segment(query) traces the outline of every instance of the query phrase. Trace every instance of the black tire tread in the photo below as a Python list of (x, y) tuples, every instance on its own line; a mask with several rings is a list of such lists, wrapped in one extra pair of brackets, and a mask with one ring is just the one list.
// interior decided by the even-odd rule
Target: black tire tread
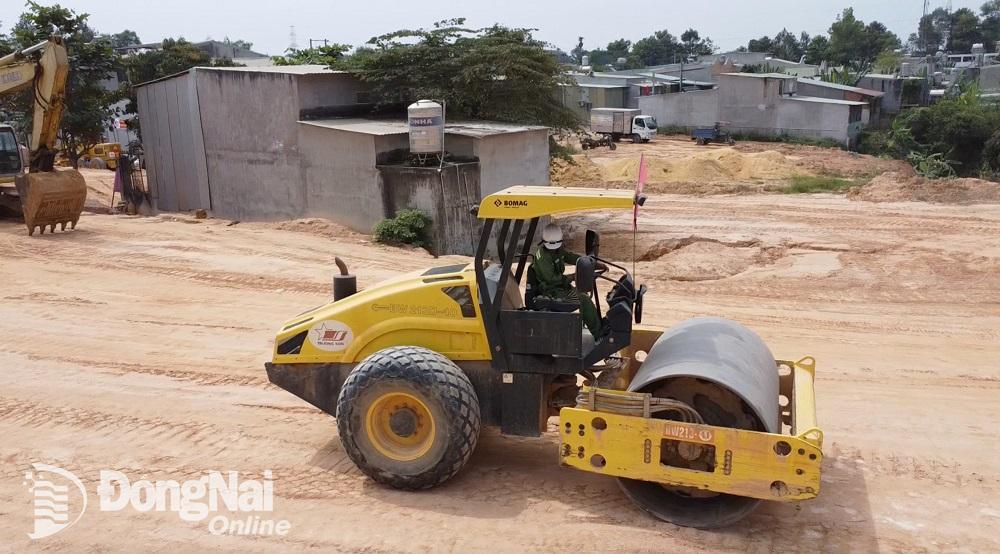
[[(347, 454), (361, 471), (379, 483), (399, 489), (416, 490), (431, 488), (444, 482), (460, 471), (469, 460), (476, 446), (481, 426), (481, 417), (478, 397), (468, 377), (455, 363), (435, 351), (415, 346), (394, 346), (371, 354), (353, 369), (343, 385), (337, 404), (337, 421), (340, 437)], [(405, 380), (436, 392), (447, 416), (454, 432), (449, 433), (449, 442), (441, 460), (429, 470), (415, 475), (399, 475), (380, 468), (367, 460), (357, 445), (351, 423), (356, 416), (354, 402), (364, 389), (383, 380)]]

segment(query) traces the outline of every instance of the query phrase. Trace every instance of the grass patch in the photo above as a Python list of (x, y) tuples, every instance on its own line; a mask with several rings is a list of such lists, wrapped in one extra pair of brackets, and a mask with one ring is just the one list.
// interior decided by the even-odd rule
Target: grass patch
[(816, 138), (802, 137), (785, 134), (772, 135), (760, 133), (749, 132), (747, 133), (735, 133), (733, 136), (736, 141), (744, 141), (769, 142), (830, 148), (844, 149), (844, 145), (837, 141), (825, 138)]
[(844, 179), (828, 176), (817, 176), (796, 175), (792, 176), (788, 185), (781, 190), (781, 192), (790, 194), (801, 193), (828, 192), (834, 192), (843, 191), (858, 184), (855, 180)]
[(690, 128), (684, 126), (672, 125), (668, 125), (666, 126), (658, 127), (657, 134), (662, 135), (690, 135)]

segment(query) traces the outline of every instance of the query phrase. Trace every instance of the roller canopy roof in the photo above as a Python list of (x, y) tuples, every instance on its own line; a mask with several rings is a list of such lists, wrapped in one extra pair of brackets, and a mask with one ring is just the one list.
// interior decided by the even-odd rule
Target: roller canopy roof
[[(542, 216), (577, 211), (607, 209), (631, 209), (635, 204), (637, 199), (633, 191), (618, 189), (580, 188), (545, 186), (514, 186), (489, 195), (483, 199), (478, 209), (478, 217), (484, 219), (531, 219)], [(646, 197), (640, 195), (638, 201), (641, 206)]]

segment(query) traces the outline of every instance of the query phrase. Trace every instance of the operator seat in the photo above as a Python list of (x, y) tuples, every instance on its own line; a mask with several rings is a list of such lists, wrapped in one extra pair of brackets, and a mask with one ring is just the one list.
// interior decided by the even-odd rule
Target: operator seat
[(538, 294), (538, 279), (532, 263), (527, 269), (526, 287), (524, 304), (527, 309), (537, 311), (547, 311), (563, 313), (568, 313), (576, 311), (580, 308), (580, 304), (578, 300), (564, 299), (557, 299)]

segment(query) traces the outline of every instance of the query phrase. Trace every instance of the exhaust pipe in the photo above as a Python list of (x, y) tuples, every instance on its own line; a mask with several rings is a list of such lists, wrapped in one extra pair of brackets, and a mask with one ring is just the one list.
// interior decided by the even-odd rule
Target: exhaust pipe
[(349, 273), (346, 263), (338, 257), (335, 257), (335, 262), (341, 273), (333, 276), (332, 287), (334, 300), (337, 301), (352, 295), (357, 292), (356, 276)]

